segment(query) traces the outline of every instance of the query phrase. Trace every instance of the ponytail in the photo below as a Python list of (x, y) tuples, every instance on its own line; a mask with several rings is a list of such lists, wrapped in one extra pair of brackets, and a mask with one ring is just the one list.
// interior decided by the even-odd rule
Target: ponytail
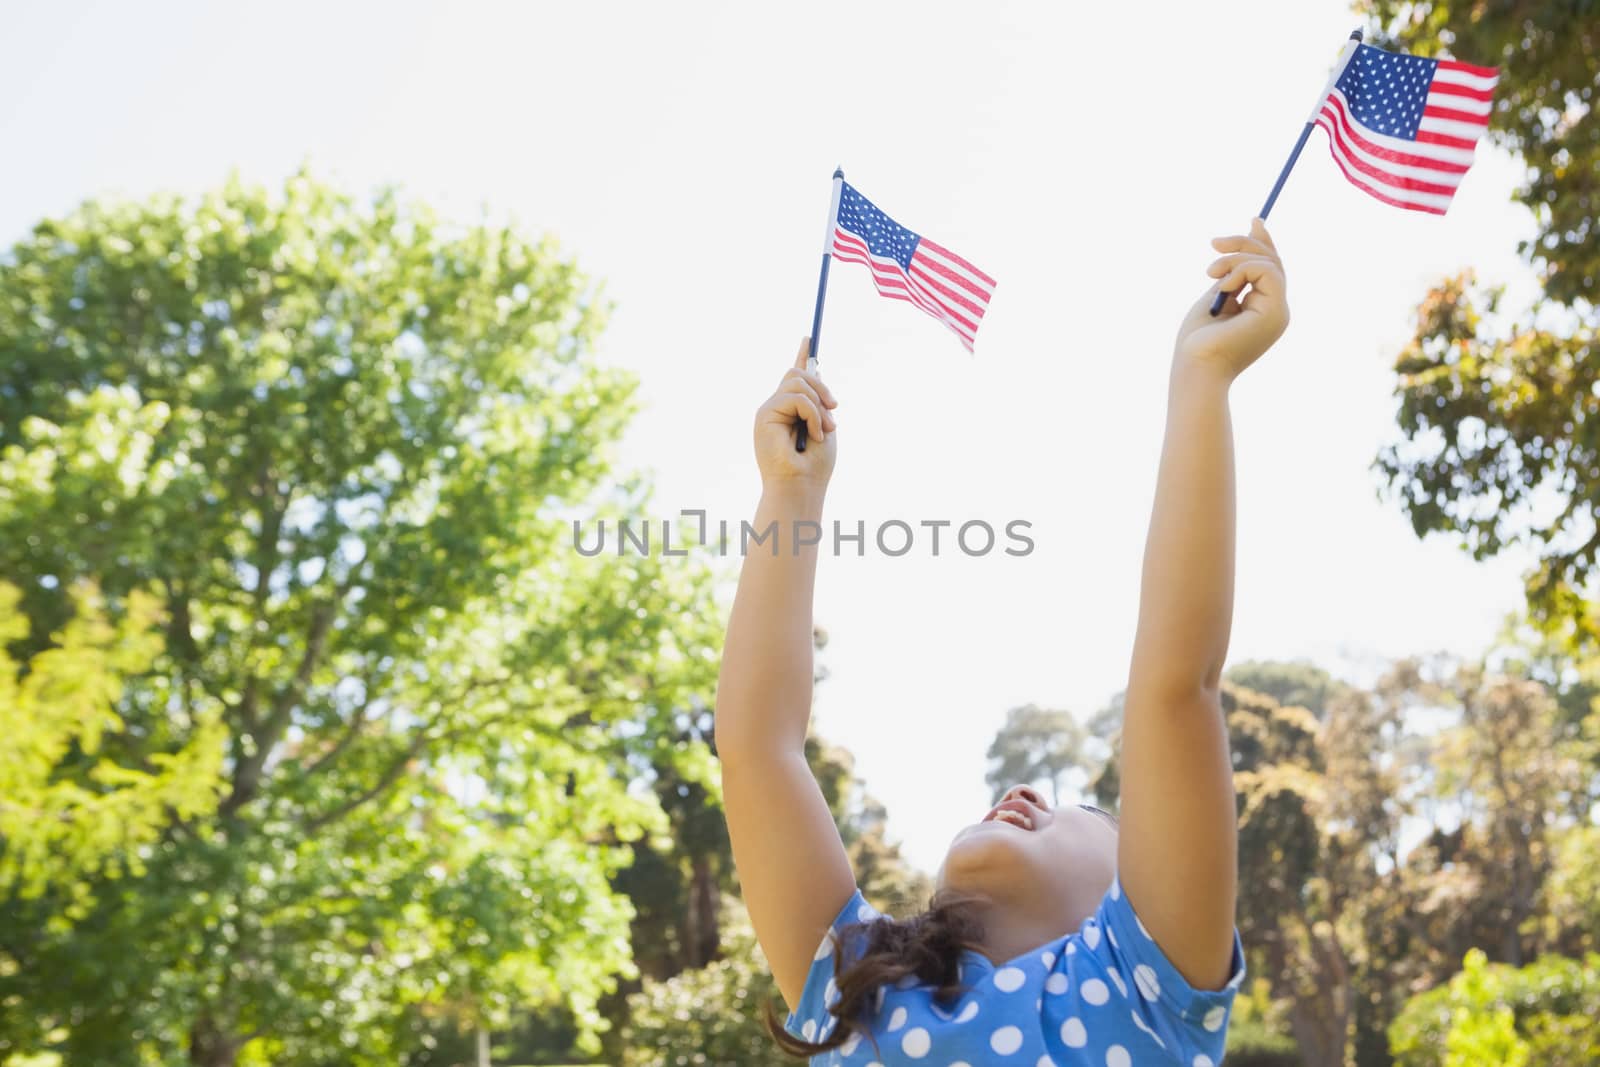
[[(826, 1008), (836, 1021), (825, 1040), (807, 1041), (787, 1033), (770, 1000), (763, 1007), (765, 1027), (781, 1049), (797, 1057), (810, 1057), (842, 1046), (853, 1033), (867, 1037), (878, 1049), (867, 1019), (877, 1011), (876, 996), (881, 987), (912, 975), (922, 984), (935, 985), (934, 1000), (954, 1002), (967, 988), (960, 981), (960, 962), (963, 950), (982, 951), (983, 929), (977, 918), (984, 899), (947, 889), (933, 894), (927, 910), (904, 921), (882, 916), (867, 923), (851, 923), (827, 933), (833, 944), (837, 1000)], [(852, 950), (864, 944), (864, 951), (847, 966), (842, 961), (852, 958)]]

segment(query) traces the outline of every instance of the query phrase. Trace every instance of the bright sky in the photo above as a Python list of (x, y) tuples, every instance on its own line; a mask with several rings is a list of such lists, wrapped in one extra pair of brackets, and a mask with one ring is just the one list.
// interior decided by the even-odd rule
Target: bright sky
[[(832, 167), (898, 220), (967, 257), (1000, 281), (972, 357), (933, 319), (875, 294), (863, 267), (836, 266), (820, 350), (824, 375), (840, 397), (840, 453), (828, 510), (842, 522), (1028, 520), (1037, 549), (1025, 558), (930, 553), (924, 536), (907, 556), (823, 559), (815, 615), (832, 636), (816, 708), (819, 730), (849, 747), (912, 860), (931, 872), (952, 834), (988, 810), (984, 753), (1008, 707), (1032, 701), (1089, 715), (1123, 686), (1136, 616), (1139, 565), (1159, 452), (1171, 335), (1204, 285), (1210, 236), (1243, 229), (1265, 196), (1355, 18), (1342, 1), (1143, 4), (1136, 20), (1078, 21), (1063, 4), (583, 4), (4, 4), (0, 52), (0, 242), (88, 197), (202, 191), (238, 170), (275, 186), (302, 161), (357, 193), (391, 180), (464, 222), (483, 212), (556, 234), (618, 304), (601, 355), (640, 374), (645, 410), (624, 444), (623, 461), (656, 470), (658, 518), (696, 507), (736, 525), (759, 496), (748, 426), (809, 328)], [(1339, 176), (1317, 131), (1270, 220), (1288, 269), (1293, 322), (1284, 340), (1234, 387), (1238, 469), (1238, 578), (1230, 659), (1307, 657), (1349, 675), (1369, 672), (1386, 657), (1437, 649), (1476, 652), (1520, 601), (1521, 557), (1477, 565), (1444, 538), (1419, 543), (1395, 505), (1380, 502), (1370, 461), (1393, 433), (1392, 361), (1428, 284), (1468, 264), (1525, 298), (1531, 277), (1514, 252), (1532, 220), (1507, 198), (1521, 171), (1504, 153), (1484, 148), (1446, 218), (1408, 213), (1371, 201)]]

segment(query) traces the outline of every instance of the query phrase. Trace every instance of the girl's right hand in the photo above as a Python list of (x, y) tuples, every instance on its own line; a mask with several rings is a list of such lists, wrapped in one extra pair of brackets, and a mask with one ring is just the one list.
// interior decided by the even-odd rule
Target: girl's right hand
[[(1206, 273), (1219, 280), (1193, 306), (1180, 327), (1175, 354), (1179, 363), (1202, 367), (1229, 382), (1263, 354), (1285, 331), (1289, 320), (1283, 262), (1262, 220), (1255, 218), (1249, 234), (1217, 238), (1211, 244), (1225, 254), (1210, 265)], [(1219, 290), (1232, 293), (1217, 316), (1210, 316), (1209, 305)], [(1237, 295), (1247, 284), (1250, 292), (1240, 301)]]
[[(836, 455), (835, 421), (831, 411), (838, 403), (818, 374), (805, 370), (810, 348), (810, 337), (802, 339), (795, 362), (785, 373), (777, 389), (756, 412), (753, 437), (757, 462), (765, 485), (796, 484), (817, 489), (825, 488), (833, 471)], [(805, 420), (809, 438), (805, 452), (795, 451), (796, 419)]]

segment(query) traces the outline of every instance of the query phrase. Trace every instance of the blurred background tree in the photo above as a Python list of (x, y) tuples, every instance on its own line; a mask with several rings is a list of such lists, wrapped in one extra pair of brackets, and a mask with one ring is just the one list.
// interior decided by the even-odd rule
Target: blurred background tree
[(1485, 3), (1361, 0), (1382, 40), (1422, 54), (1445, 53), (1501, 69), (1488, 139), (1520, 156), (1528, 170), (1514, 197), (1531, 211), (1536, 233), (1520, 248), (1541, 283), (1531, 307), (1504, 307), (1502, 287), (1486, 287), (1468, 270), (1439, 284), (1419, 305), (1416, 334), (1396, 359), (1400, 441), (1382, 451), (1375, 464), (1419, 535), (1440, 532), (1459, 536), (1463, 548), (1481, 560), (1519, 543), (1539, 553), (1541, 563), (1526, 577), (1530, 609), (1542, 625), (1587, 648), (1600, 641), (1600, 612), (1594, 581), (1600, 546), (1600, 319), (1600, 116), (1595, 109), (1600, 73), (1600, 43), (1594, 6), (1584, 2)]
[(1526, 968), (1489, 963), (1486, 954), (1476, 948), (1466, 955), (1463, 969), (1445, 985), (1414, 998), (1389, 1029), (1397, 1067), (1465, 1067), (1478, 1064), (1536, 1064), (1542, 1067), (1583, 1067), (1600, 1061), (1600, 954), (1576, 960), (1552, 956)]
[[(1478, 662), (1436, 657), (1398, 661), (1368, 688), (1345, 683), (1309, 663), (1245, 662), (1228, 669), (1223, 686), (1240, 808), (1240, 930), (1254, 981), (1243, 1024), (1230, 1029), (1229, 1063), (1318, 1067), (1390, 1065), (1394, 1023), (1415, 995), (1447, 983), (1469, 951), (1483, 950), (1490, 961), (1549, 968), (1548, 952), (1580, 953), (1600, 934), (1591, 890), (1600, 874), (1593, 852), (1594, 768), (1600, 753), (1600, 708), (1586, 684), (1597, 662), (1565, 660), (1536, 630), (1522, 625)], [(1116, 784), (1097, 757), (1086, 754), (1078, 768), (1095, 791)], [(1571, 1026), (1546, 1019), (1542, 1055), (1560, 1047)], [(1091, 720), (1102, 733), (1120, 704), (1115, 702)]]
[(1083, 765), (1085, 758), (1081, 750), (1086, 738), (1085, 730), (1069, 712), (1031, 704), (1011, 709), (987, 752), (990, 767), (985, 779), (991, 790), (992, 802), (997, 802), (1012, 785), (1047, 783), (1053, 803), (1059, 803), (1061, 784), (1070, 771)]
[[(594, 1048), (600, 996), (633, 971), (627, 930), (634, 908), (610, 884), (638, 839), (670, 829), (658, 795), (629, 787), (645, 764), (710, 793), (717, 788), (708, 747), (681, 731), (680, 710), (708, 705), (716, 659), (708, 576), (641, 557), (578, 557), (565, 520), (640, 514), (645, 487), (610, 471), (610, 449), (632, 412), (632, 382), (593, 359), (604, 308), (594, 289), (554, 245), (504, 229), (450, 226), (388, 189), (362, 204), (301, 172), (276, 195), (234, 181), (202, 199), (87, 205), (41, 224), (0, 259), (0, 570), (19, 590), (6, 641), (20, 662), (82, 654), (69, 591), (95, 581), (111, 618), (145, 619), (153, 595), (166, 621), (108, 701), (120, 725), (53, 748), (50, 788), (85, 790), (106, 804), (121, 784), (97, 766), (158, 773), (164, 761), (217, 744), (223, 779), (214, 805), (181, 797), (154, 838), (119, 842), (120, 858), (64, 889), (12, 884), (0, 906), (0, 1060), (45, 1035), (68, 1063), (396, 1063), (423, 1052), (439, 1027), (505, 1024), (514, 1004), (562, 1003)], [(26, 857), (26, 839), (8, 830), (5, 854)]]
[[(1368, 939), (1405, 964), (1402, 988), (1416, 995), (1387, 1036), (1400, 1063), (1595, 1062), (1593, 1039), (1542, 1010), (1535, 996), (1509, 996), (1562, 972), (1595, 943), (1593, 843), (1600, 732), (1594, 669), (1600, 629), (1595, 580), (1600, 545), (1600, 347), (1596, 346), (1600, 287), (1600, 116), (1594, 111), (1600, 78), (1600, 27), (1591, 4), (1358, 0), (1378, 43), (1500, 67), (1489, 139), (1519, 156), (1528, 169), (1514, 197), (1531, 211), (1535, 234), (1519, 249), (1537, 274), (1540, 290), (1528, 306), (1508, 306), (1503, 287), (1485, 286), (1468, 270), (1442, 282), (1421, 301), (1415, 334), (1396, 359), (1399, 437), (1374, 463), (1419, 536), (1448, 533), (1479, 560), (1520, 544), (1538, 553), (1539, 563), (1526, 577), (1529, 618), (1535, 629), (1477, 663), (1432, 670), (1415, 662), (1389, 676), (1387, 693), (1421, 715), (1442, 710), (1450, 717), (1423, 760), (1411, 759), (1410, 781), (1426, 783), (1416, 806), (1434, 827), (1405, 863), (1408, 887)], [(1468, 968), (1448, 985), (1424, 994), (1464, 960)], [(1368, 1048), (1363, 1062), (1385, 1062), (1382, 1049)]]

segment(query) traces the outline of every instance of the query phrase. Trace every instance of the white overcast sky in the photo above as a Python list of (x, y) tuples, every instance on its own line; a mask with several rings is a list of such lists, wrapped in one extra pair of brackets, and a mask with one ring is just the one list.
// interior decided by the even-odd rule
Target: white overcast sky
[[(832, 167), (894, 217), (970, 259), (1000, 281), (973, 356), (931, 318), (875, 294), (863, 267), (837, 265), (820, 350), (824, 375), (840, 397), (840, 458), (828, 507), (842, 521), (1029, 520), (1037, 549), (1027, 558), (931, 556), (924, 539), (907, 556), (823, 559), (815, 613), (832, 637), (816, 708), (819, 729), (849, 747), (912, 859), (931, 872), (953, 832), (988, 809), (983, 754), (1008, 707), (1032, 701), (1090, 714), (1123, 685), (1136, 615), (1140, 557), (1158, 457), (1171, 338), (1180, 316), (1207, 282), (1208, 237), (1249, 225), (1355, 19), (1342, 1), (1139, 4), (1137, 18), (1058, 3), (563, 4), (25, 4), (0, 0), (0, 242), (89, 197), (202, 191), (237, 167), (247, 179), (277, 184), (302, 162), (358, 194), (389, 180), (464, 222), (488, 214), (554, 233), (618, 304), (601, 356), (639, 373), (644, 410), (624, 443), (624, 461), (656, 471), (658, 517), (693, 507), (734, 523), (751, 513), (760, 488), (749, 446), (749, 421), (809, 328)], [(1317, 130), (1270, 221), (1288, 268), (1294, 322), (1285, 338), (1233, 390), (1238, 470), (1238, 578), (1230, 660), (1308, 657), (1347, 674), (1416, 650), (1478, 651), (1519, 601), (1524, 556), (1476, 565), (1447, 538), (1419, 543), (1395, 505), (1380, 502), (1370, 460), (1393, 433), (1392, 361), (1427, 285), (1464, 265), (1526, 299), (1532, 277), (1514, 253), (1532, 218), (1508, 200), (1521, 168), (1501, 151), (1483, 148), (1446, 218), (1407, 213), (1368, 199), (1339, 175)]]

